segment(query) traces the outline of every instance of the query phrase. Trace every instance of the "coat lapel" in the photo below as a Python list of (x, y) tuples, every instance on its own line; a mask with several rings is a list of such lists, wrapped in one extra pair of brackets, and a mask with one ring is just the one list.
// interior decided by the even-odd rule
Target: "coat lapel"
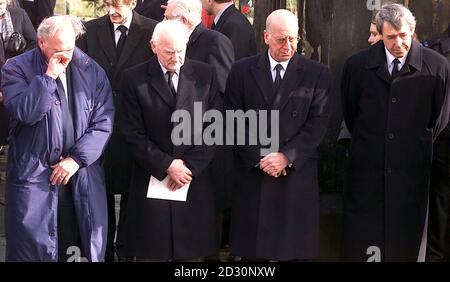
[(191, 66), (185, 62), (184, 66), (180, 70), (179, 82), (178, 86), (176, 102), (176, 109), (180, 109), (189, 108), (185, 106), (191, 101), (187, 101), (195, 97), (195, 93), (192, 92), (195, 90), (195, 83), (196, 79), (193, 75), (193, 70)]
[(72, 83), (71, 84), (72, 96), (74, 105), (73, 108), (72, 116), (74, 123), (74, 135), (75, 139), (80, 138), (84, 133), (84, 129), (81, 125), (83, 124), (82, 119), (84, 118), (82, 112), (83, 111), (92, 111), (94, 107), (94, 103), (92, 100), (90, 105), (84, 101), (90, 101), (89, 97), (86, 97), (89, 93), (85, 90), (90, 88), (89, 81), (86, 77), (86, 67), (91, 59), (76, 49), (74, 52), (73, 58), (70, 65), (71, 79)]
[(291, 58), (278, 93), (277, 94), (274, 102), (271, 109), (277, 110), (281, 110), (285, 105), (294, 91), (297, 87), (297, 86), (301, 84), (304, 78), (303, 72), (304, 70), (304, 64), (302, 64), (303, 59), (300, 55), (296, 54)]
[(421, 71), (422, 67), (422, 62), (423, 62), (422, 58), (423, 54), (422, 46), (417, 42), (413, 41), (408, 55), (404, 66), (400, 71), (399, 73), (399, 77), (400, 77), (405, 74), (412, 72), (414, 68), (414, 70)]
[(163, 73), (156, 56), (155, 56), (150, 60), (148, 69), (150, 85), (154, 88), (156, 92), (168, 106), (172, 109), (174, 109), (175, 103), (175, 97), (173, 97), (172, 93), (164, 77)]
[[(123, 65), (126, 62), (137, 46), (138, 44), (142, 44), (141, 39), (143, 35), (144, 31), (140, 28), (142, 24), (140, 20), (139, 15), (133, 10), (133, 15), (130, 27), (123, 50), (119, 59), (118, 60), (115, 70), (114, 77), (116, 76)], [(146, 43), (150, 44), (149, 42)]]
[(259, 57), (257, 65), (251, 68), (251, 72), (255, 81), (258, 86), (263, 97), (268, 107), (270, 107), (273, 101), (272, 98), (274, 95), (274, 91), (273, 80), (270, 71), (270, 65), (267, 51)]
[(108, 15), (106, 15), (101, 22), (98, 29), (97, 30), (97, 35), (99, 39), (100, 44), (103, 51), (111, 64), (111, 65), (115, 65), (116, 61), (116, 57), (115, 42), (112, 36), (112, 28)]
[(370, 47), (370, 54), (366, 67), (366, 69), (373, 69), (377, 68), (376, 75), (382, 80), (388, 84), (391, 84), (391, 77), (388, 71), (387, 64), (385, 49), (384, 43), (381, 41), (374, 45), (375, 46)]

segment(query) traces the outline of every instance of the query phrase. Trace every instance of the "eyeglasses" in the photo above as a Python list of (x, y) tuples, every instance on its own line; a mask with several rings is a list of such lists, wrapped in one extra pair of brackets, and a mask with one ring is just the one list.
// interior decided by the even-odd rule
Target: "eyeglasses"
[(277, 44), (281, 45), (285, 45), (286, 43), (287, 42), (292, 45), (296, 43), (300, 40), (300, 36), (293, 37), (291, 36), (284, 36), (286, 37), (278, 38), (274, 38), (274, 39), (277, 43)]

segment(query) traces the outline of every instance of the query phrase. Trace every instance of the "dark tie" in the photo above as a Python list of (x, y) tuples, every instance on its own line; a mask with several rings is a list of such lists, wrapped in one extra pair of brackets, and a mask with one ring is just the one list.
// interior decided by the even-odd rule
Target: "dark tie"
[(125, 45), (126, 37), (127, 39), (127, 35), (126, 33), (128, 29), (124, 25), (120, 25), (117, 29), (118, 30), (122, 33), (121, 34), (117, 44), (116, 49), (117, 58), (120, 58), (121, 52), (122, 52)]
[(214, 21), (211, 26), (211, 30), (215, 30), (216, 25)]
[(66, 93), (63, 86), (61, 79), (58, 77), (56, 80), (57, 88), (57, 92), (60, 99), (61, 105), (62, 118), (63, 142), (63, 156), (67, 156), (71, 147), (73, 146), (74, 142), (74, 132), (72, 116), (70, 111), (69, 100), (66, 96)]
[(397, 59), (396, 58), (393, 62), (394, 64), (393, 69), (391, 74), (391, 78), (394, 79), (395, 79), (399, 72), (399, 67), (400, 61)]
[(172, 71), (168, 71), (166, 72), (167, 76), (167, 82), (172, 93), (175, 98), (177, 94), (172, 80), (173, 76), (176, 73)]
[(283, 70), (283, 66), (281, 64), (277, 64), (275, 67), (276, 73), (275, 79), (274, 81), (275, 93), (277, 93), (281, 85), (282, 81), (281, 74), (281, 70)]

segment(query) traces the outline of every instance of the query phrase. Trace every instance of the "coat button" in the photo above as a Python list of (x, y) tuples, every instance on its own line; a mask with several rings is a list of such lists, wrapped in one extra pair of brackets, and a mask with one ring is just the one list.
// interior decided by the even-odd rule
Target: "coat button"
[(50, 230), (49, 232), (49, 236), (52, 237), (56, 236), (55, 235), (55, 231), (54, 230)]
[(390, 133), (389, 135), (388, 133), (388, 138), (389, 140), (393, 140), (395, 137), (396, 136), (392, 133)]
[(55, 148), (54, 151), (56, 151), (54, 152), (58, 154), (60, 151), (60, 149), (59, 148)]
[(62, 103), (58, 100), (55, 100), (55, 105), (60, 105)]
[(391, 99), (392, 103), (397, 103), (398, 99), (397, 101), (397, 98), (393, 98)]
[(292, 112), (292, 117), (294, 118), (298, 116), (298, 112), (297, 111), (293, 111), (295, 112)]

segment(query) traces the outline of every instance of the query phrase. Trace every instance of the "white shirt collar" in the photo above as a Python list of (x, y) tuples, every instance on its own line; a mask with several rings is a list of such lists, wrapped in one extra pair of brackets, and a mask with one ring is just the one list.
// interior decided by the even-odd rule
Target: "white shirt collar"
[(217, 24), (224, 11), (230, 7), (232, 5), (234, 5), (234, 3), (231, 3), (226, 6), (215, 16), (214, 23)]
[[(385, 50), (387, 61), (387, 62), (389, 68), (393, 63), (393, 62), (396, 58), (390, 53), (386, 47), (385, 46)], [(398, 59), (400, 62), (399, 66), (399, 70), (403, 67), (406, 61), (407, 57), (409, 53), (408, 53), (402, 58)]]
[[(159, 63), (163, 73), (163, 75), (167, 75), (166, 74), (168, 70), (161, 64), (162, 63), (158, 61), (158, 63)], [(176, 75), (178, 76), (180, 72), (179, 70), (175, 70), (175, 75)]]
[(283, 68), (283, 71), (286, 71), (290, 60), (282, 62), (278, 62), (271, 57), (270, 50), (268, 52), (269, 59), (271, 70), (271, 71), (275, 71), (274, 70), (277, 64), (281, 64)]

